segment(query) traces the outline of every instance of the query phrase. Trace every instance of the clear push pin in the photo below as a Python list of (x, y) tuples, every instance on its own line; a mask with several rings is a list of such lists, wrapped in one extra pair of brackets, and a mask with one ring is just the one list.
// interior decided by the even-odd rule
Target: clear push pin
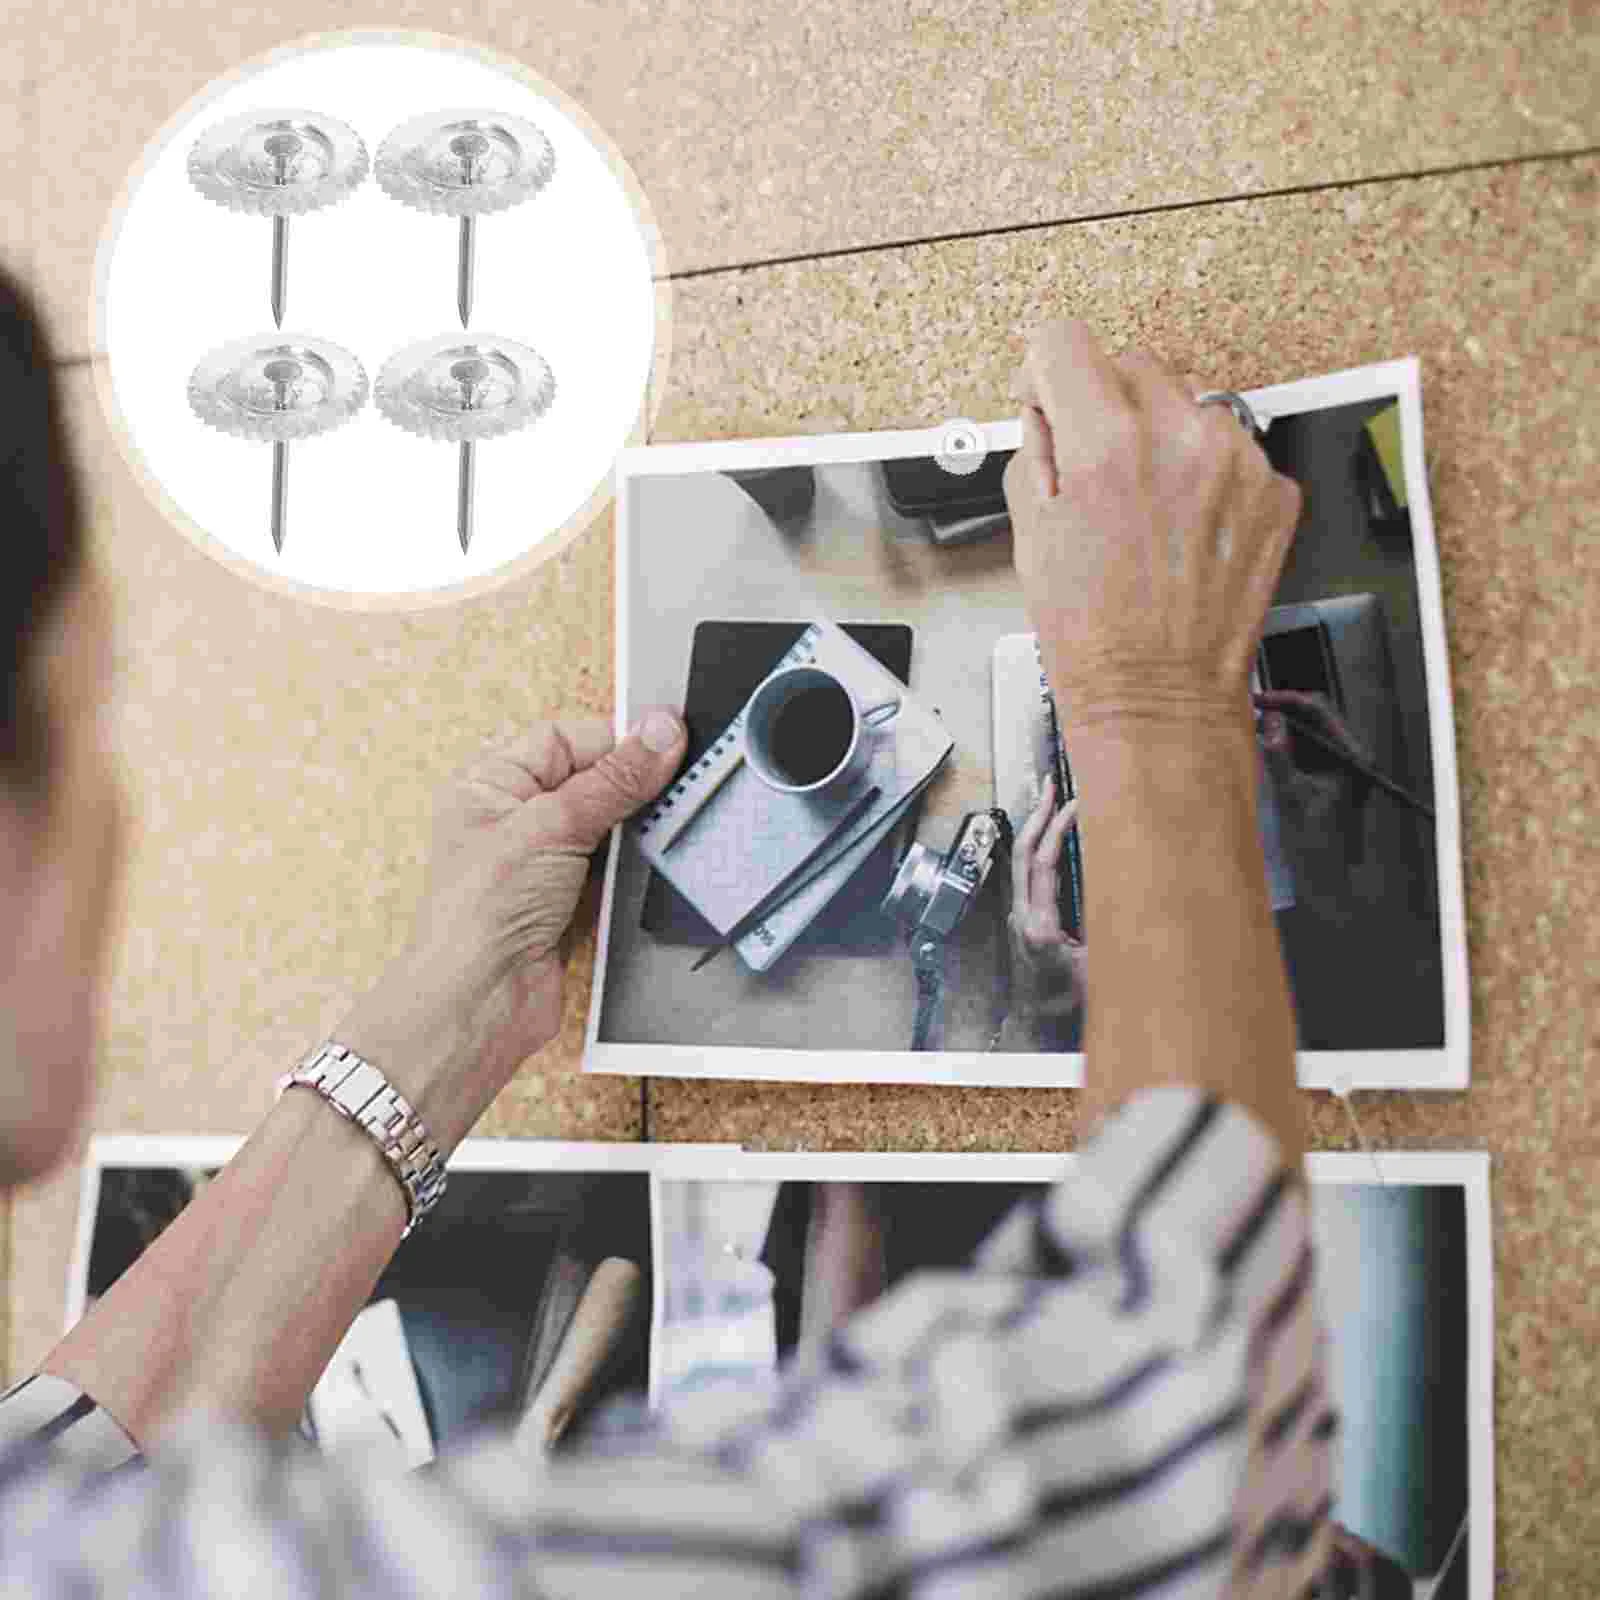
[(451, 111), (415, 118), (394, 129), (379, 146), (375, 169), (380, 188), (394, 199), (428, 214), (457, 217), (460, 222), (456, 303), (463, 328), (470, 322), (474, 291), (477, 217), (511, 208), (545, 188), (555, 172), (555, 151), (549, 139), (533, 124), (518, 118), (481, 111)]
[(291, 217), (336, 204), (346, 198), (365, 178), (371, 166), (366, 146), (354, 129), (333, 118), (303, 109), (252, 112), (213, 126), (195, 142), (188, 157), (188, 173), (193, 184), (204, 196), (233, 211), (273, 218), (270, 302), (275, 326), (282, 327), (287, 295), (288, 226)]
[(473, 534), (475, 447), (478, 442), (502, 436), (530, 424), (548, 411), (555, 397), (555, 379), (547, 362), (532, 348), (489, 334), (467, 338), (453, 334), (412, 344), (393, 355), (379, 371), (374, 392), (379, 412), (396, 425), (422, 437), (455, 442), (460, 447), (456, 529), (463, 554), (469, 551)]
[(365, 403), (369, 392), (368, 376), (356, 356), (330, 341), (297, 335), (265, 335), (219, 347), (201, 360), (188, 380), (189, 404), (201, 420), (232, 436), (273, 443), (270, 526), (275, 551), (282, 552), (286, 522), (288, 443), (326, 433), (354, 416)]

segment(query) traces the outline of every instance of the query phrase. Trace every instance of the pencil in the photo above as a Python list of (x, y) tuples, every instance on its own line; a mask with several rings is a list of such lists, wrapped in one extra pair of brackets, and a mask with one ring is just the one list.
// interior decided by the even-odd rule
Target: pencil
[(694, 795), (687, 807), (674, 818), (674, 827), (664, 843), (658, 843), (657, 847), (663, 854), (672, 848), (705, 806), (745, 761), (745, 750), (741, 740), (736, 752), (723, 768)]

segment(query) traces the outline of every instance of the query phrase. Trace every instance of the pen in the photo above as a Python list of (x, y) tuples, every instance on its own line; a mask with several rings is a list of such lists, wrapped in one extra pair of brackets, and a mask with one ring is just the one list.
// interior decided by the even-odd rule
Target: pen
[(1436, 814), (1432, 807), (1384, 775), (1348, 753), (1345, 749), (1308, 724), (1294, 707), (1279, 707), (1296, 733), (1305, 737), (1334, 756), (1346, 767), (1374, 783), (1407, 805), (1434, 819)]

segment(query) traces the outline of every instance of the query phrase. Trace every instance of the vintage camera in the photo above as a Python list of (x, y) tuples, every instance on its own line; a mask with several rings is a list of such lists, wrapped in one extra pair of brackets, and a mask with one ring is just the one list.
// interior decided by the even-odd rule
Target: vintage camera
[(904, 924), (912, 934), (928, 933), (943, 941), (951, 936), (976, 899), (997, 857), (1011, 847), (1010, 823), (1003, 809), (970, 812), (961, 821), (950, 848), (943, 854), (916, 841), (911, 844), (882, 902), (881, 910)]

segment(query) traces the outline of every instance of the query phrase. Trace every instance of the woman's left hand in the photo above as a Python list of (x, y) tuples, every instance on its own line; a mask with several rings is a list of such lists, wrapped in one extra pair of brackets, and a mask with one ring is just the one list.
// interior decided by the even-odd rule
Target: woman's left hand
[(460, 1140), (522, 1063), (558, 1034), (563, 1016), (563, 937), (576, 911), (595, 853), (615, 826), (659, 795), (681, 764), (687, 735), (677, 715), (658, 710), (619, 743), (602, 720), (539, 723), (504, 748), (487, 752), (439, 790), (428, 880), (409, 945), (335, 1036), (373, 1061), (411, 1101), (443, 1150)]

